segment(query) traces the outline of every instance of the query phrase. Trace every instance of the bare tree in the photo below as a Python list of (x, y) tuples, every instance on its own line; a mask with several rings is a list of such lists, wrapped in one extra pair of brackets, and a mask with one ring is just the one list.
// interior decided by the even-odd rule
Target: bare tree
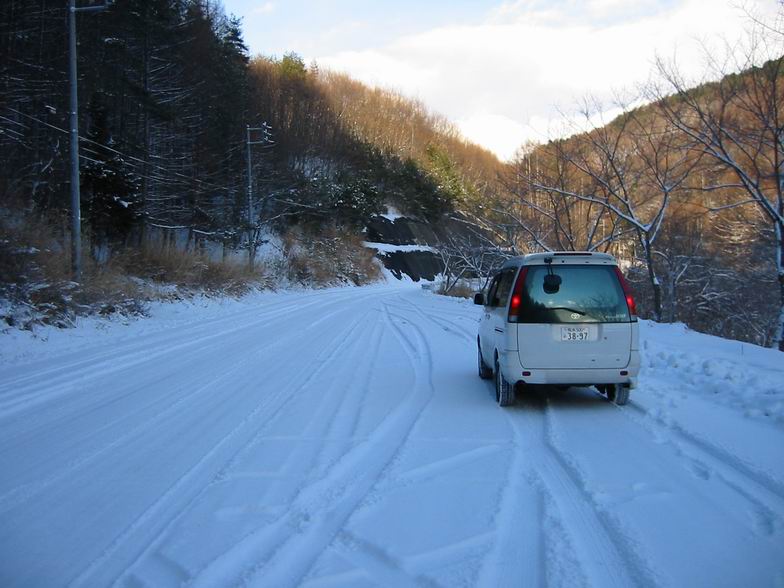
[(444, 242), (439, 243), (436, 250), (443, 267), (442, 274), (444, 277), (444, 281), (441, 287), (441, 291), (445, 294), (449, 293), (462, 277), (465, 273), (466, 269), (461, 262), (460, 256), (457, 249), (454, 244), (452, 238)]
[(442, 289), (444, 293), (448, 293), (462, 279), (476, 279), (479, 284), (479, 291), (484, 289), (493, 273), (503, 261), (513, 255), (511, 251), (498, 246), (486, 236), (479, 233), (470, 231), (464, 234), (452, 234), (440, 241), (437, 247), (438, 254), (444, 267), (445, 282)]
[[(569, 202), (582, 204), (587, 216), (587, 230), (584, 234), (584, 249), (594, 250), (617, 241), (628, 233), (634, 235), (642, 249), (643, 258), (654, 300), (654, 318), (660, 321), (662, 314), (662, 292), (654, 261), (654, 246), (666, 215), (673, 191), (680, 186), (687, 174), (680, 171), (675, 182), (671, 172), (677, 161), (669, 155), (672, 148), (667, 134), (651, 130), (646, 124), (624, 108), (622, 114), (608, 124), (555, 144), (553, 153), (558, 166), (574, 173), (574, 180), (563, 182), (563, 173), (554, 178), (540, 175), (533, 181), (533, 188), (555, 199), (563, 199), (568, 210)], [(586, 100), (581, 113), (588, 125), (596, 118), (594, 114), (603, 110), (595, 101)], [(598, 231), (606, 217), (610, 220), (610, 230)], [(564, 225), (561, 217), (558, 222)]]
[[(658, 70), (663, 82), (650, 88), (650, 95), (662, 116), (676, 129), (696, 145), (713, 164), (704, 189), (716, 193), (722, 202), (712, 205), (711, 210), (717, 211), (744, 206), (755, 207), (775, 236), (774, 254), (780, 298), (780, 308), (774, 331), (772, 345), (784, 352), (784, 59), (782, 55), (782, 34), (771, 39), (770, 35), (754, 37), (743, 55), (721, 63), (714, 60), (712, 74), (720, 77), (719, 81), (693, 92), (676, 66), (658, 60)], [(772, 59), (764, 61), (766, 55), (778, 55)]]

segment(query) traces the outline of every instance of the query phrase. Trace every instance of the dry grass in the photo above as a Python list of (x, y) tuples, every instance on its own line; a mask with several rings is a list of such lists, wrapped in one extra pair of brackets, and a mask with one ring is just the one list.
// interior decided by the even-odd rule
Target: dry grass
[[(62, 245), (67, 242), (67, 235), (58, 234), (46, 223), (25, 222), (21, 217), (14, 222), (0, 218), (0, 302), (7, 299), (11, 304), (0, 304), (0, 320), (11, 326), (30, 328), (37, 323), (71, 326), (75, 317), (92, 314), (144, 314), (147, 303), (153, 300), (180, 298), (197, 293), (238, 296), (256, 288), (273, 287), (273, 279), (258, 262), (252, 272), (245, 262), (212, 260), (205, 254), (152, 244), (141, 249), (129, 249), (115, 254), (106, 262), (98, 263), (86, 254), (83, 259), (81, 284), (72, 282), (70, 252)], [(286, 271), (290, 280), (309, 286), (324, 286), (351, 283), (359, 285), (377, 280), (380, 273), (372, 252), (364, 247), (359, 237), (347, 235), (333, 227), (316, 231), (293, 230), (283, 239), (287, 255)]]
[(474, 294), (478, 291), (475, 286), (467, 282), (463, 282), (461, 281), (451, 287), (449, 291), (445, 291), (445, 284), (442, 282), (441, 286), (437, 290), (438, 294), (452, 297), (465, 298), (473, 298)]
[(181, 289), (205, 291), (218, 294), (225, 293), (235, 296), (241, 295), (256, 287), (265, 285), (267, 281), (263, 267), (256, 263), (253, 272), (246, 264), (233, 261), (216, 261), (203, 254), (171, 248), (163, 248), (156, 246), (149, 246), (136, 251), (129, 251), (113, 257), (109, 265), (118, 267), (122, 273), (161, 284), (174, 285)]
[(326, 286), (350, 283), (356, 285), (366, 284), (378, 280), (380, 276), (380, 271), (374, 257), (374, 252), (364, 247), (359, 236), (344, 234), (332, 226), (317, 234), (300, 229), (292, 229), (284, 236), (284, 246), (288, 263), (288, 276), (291, 280), (305, 285)]
[(111, 264), (99, 265), (87, 257), (83, 263), (83, 279), (79, 285), (71, 280), (71, 262), (69, 252), (65, 251), (45, 225), (35, 226), (21, 224), (11, 228), (4, 226), (3, 237), (0, 241), (0, 297), (10, 302), (1, 318), (7, 325), (30, 329), (36, 323), (51, 324), (62, 327), (72, 325), (76, 316), (92, 314), (115, 314), (136, 315), (143, 314), (145, 302), (154, 298), (154, 290), (139, 280), (134, 280)]
[(20, 221), (0, 223), (0, 297), (11, 303), (4, 306), (0, 319), (10, 326), (29, 328), (39, 323), (64, 327), (72, 324), (76, 316), (92, 314), (144, 315), (146, 303), (155, 300), (186, 297), (197, 292), (219, 295), (241, 295), (256, 287), (269, 285), (259, 265), (252, 273), (246, 265), (233, 262), (217, 262), (197, 253), (151, 247), (138, 251), (128, 251), (112, 256), (108, 262), (99, 264), (85, 254), (82, 263), (82, 280), (79, 284), (72, 282), (70, 253), (60, 244), (65, 240), (44, 223), (37, 224)]

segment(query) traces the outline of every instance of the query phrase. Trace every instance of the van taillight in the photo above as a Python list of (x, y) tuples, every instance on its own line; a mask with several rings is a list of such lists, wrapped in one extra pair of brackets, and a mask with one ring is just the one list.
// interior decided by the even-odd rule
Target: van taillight
[(526, 276), (528, 271), (528, 267), (523, 267), (520, 271), (517, 278), (512, 292), (508, 315), (508, 322), (519, 323), (519, 316), (522, 305), (522, 295)]
[(629, 286), (618, 266), (614, 266), (614, 270), (619, 280), (621, 286), (623, 290), (629, 312), (632, 318), (636, 318), (636, 304)]

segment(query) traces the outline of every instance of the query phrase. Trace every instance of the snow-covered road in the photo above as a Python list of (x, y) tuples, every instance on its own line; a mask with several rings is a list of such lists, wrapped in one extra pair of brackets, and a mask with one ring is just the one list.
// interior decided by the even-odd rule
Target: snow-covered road
[(681, 326), (643, 325), (644, 364), (639, 387), (625, 408), (610, 404), (591, 389), (528, 391), (509, 409), (494, 404), (492, 386), (475, 374), (476, 306), (418, 290), (380, 287), (268, 294), (240, 303), (183, 310), (181, 314), (86, 332), (56, 333), (47, 345), (1, 334), (0, 397), (0, 586), (303, 586), (307, 587), (398, 586), (784, 586), (784, 364), (779, 353), (687, 332)]

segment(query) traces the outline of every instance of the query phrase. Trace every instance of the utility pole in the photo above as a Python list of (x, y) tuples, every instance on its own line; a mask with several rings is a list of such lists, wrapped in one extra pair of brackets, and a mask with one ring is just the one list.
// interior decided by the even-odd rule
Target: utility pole
[(251, 148), (251, 127), (246, 124), (246, 143), (247, 165), (247, 222), (249, 227), (252, 226), (253, 213), (252, 192), (252, 171)]
[(68, 16), (69, 24), (69, 73), (70, 95), (70, 136), (71, 182), (71, 257), (73, 278), (75, 282), (81, 282), (81, 233), (80, 188), (78, 117), (77, 45), (76, 38), (76, 12), (95, 12), (104, 10), (109, 7), (108, 0), (105, 4), (98, 6), (76, 7), (76, 0), (69, 0)]
[[(272, 146), (273, 144), (271, 137), (271, 128), (265, 121), (261, 127), (252, 127), (246, 125), (247, 178), (247, 220), (249, 235), (249, 267), (252, 269), (254, 265), (256, 242), (252, 192), (252, 168), (251, 145), (257, 145)], [(261, 137), (254, 141), (251, 136), (251, 132), (261, 132)]]

